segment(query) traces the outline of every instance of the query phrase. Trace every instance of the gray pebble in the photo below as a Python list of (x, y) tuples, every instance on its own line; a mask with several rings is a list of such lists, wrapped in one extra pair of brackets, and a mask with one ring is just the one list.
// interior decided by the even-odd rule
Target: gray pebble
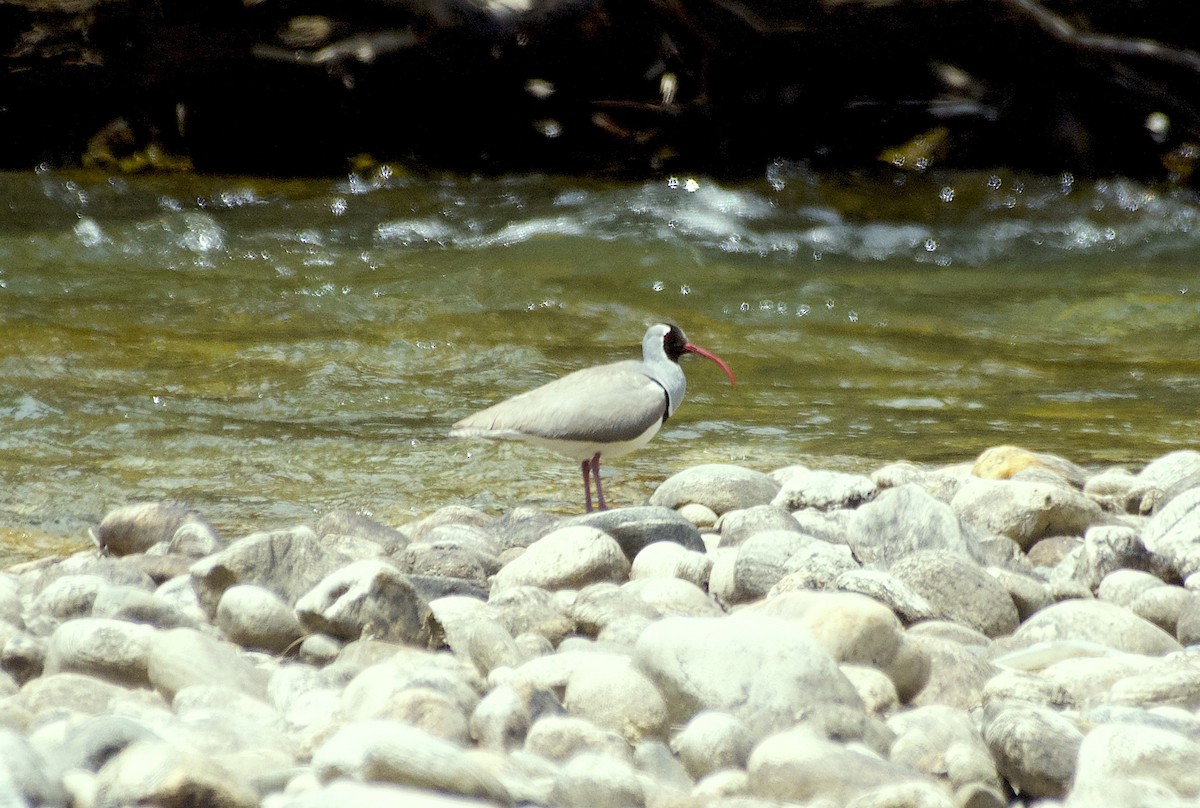
[(672, 739), (671, 747), (692, 777), (697, 780), (722, 769), (735, 768), (744, 768), (753, 746), (750, 735), (743, 723), (730, 713), (710, 710), (703, 710), (696, 713)]
[(1101, 509), (1097, 503), (1071, 488), (1053, 483), (1031, 482), (1012, 480), (976, 480), (963, 487), (950, 503), (964, 521), (1015, 540), (1022, 548), (1028, 548), (1039, 539), (1055, 535), (1083, 535), (1086, 529), (1101, 518)]
[(180, 527), (189, 522), (203, 524), (197, 512), (180, 503), (172, 502), (146, 502), (126, 505), (109, 512), (94, 531), (95, 540), (102, 551), (118, 556), (122, 556), (144, 551), (161, 542), (170, 541)]
[(676, 509), (692, 502), (703, 505), (719, 515), (731, 510), (769, 503), (779, 491), (780, 485), (765, 474), (738, 466), (722, 464), (706, 464), (689, 468), (674, 475), (663, 482), (650, 498), (650, 504)]
[(705, 548), (698, 530), (688, 519), (669, 508), (652, 505), (599, 511), (575, 517), (566, 521), (562, 526), (581, 525), (593, 527), (602, 531), (615, 539), (628, 559), (632, 560), (648, 545), (658, 542), (670, 542), (692, 551), (703, 552)]
[(367, 636), (395, 642), (422, 644), (428, 640), (428, 605), (407, 577), (391, 564), (379, 559), (363, 559), (334, 570), (296, 601), (295, 610), (302, 624), (310, 630), (349, 640)]
[(492, 589), (494, 593), (521, 586), (535, 586), (549, 590), (577, 588), (599, 581), (623, 582), (628, 579), (630, 564), (619, 544), (610, 536), (596, 528), (578, 525), (560, 528), (533, 543), (519, 556), (506, 564), (493, 578)]
[(305, 632), (293, 609), (273, 592), (258, 586), (242, 584), (231, 587), (222, 594), (216, 611), (215, 622), (228, 639), (242, 646), (265, 650), (272, 653), (282, 653), (293, 647)]
[(934, 551), (924, 551), (915, 553), (892, 564), (891, 573), (930, 603), (941, 618), (960, 622), (991, 637), (1010, 634), (1018, 627), (1019, 617), (1017, 609), (1008, 593), (996, 579), (975, 563), (965, 558)]
[(622, 760), (608, 756), (584, 753), (573, 758), (564, 765), (555, 781), (551, 795), (552, 804), (566, 808), (636, 808), (645, 804), (644, 788), (633, 766)]
[(104, 678), (119, 684), (134, 686), (145, 686), (149, 684), (148, 671), (149, 648), (159, 632), (150, 626), (105, 618), (80, 618), (62, 623), (49, 638), (45, 663), (45, 674), (75, 672)]
[(729, 511), (720, 516), (715, 525), (720, 535), (720, 547), (738, 547), (756, 533), (768, 531), (789, 531), (797, 533), (803, 532), (799, 524), (788, 510), (774, 505), (759, 505), (753, 507)]
[(204, 684), (221, 684), (255, 697), (261, 697), (264, 693), (266, 675), (256, 669), (232, 647), (194, 629), (180, 628), (153, 633), (149, 645), (147, 663), (149, 683), (166, 698), (171, 699), (179, 691), (188, 686)]
[(849, 543), (857, 558), (864, 564), (878, 563), (888, 565), (922, 549), (938, 550), (965, 555), (971, 558), (982, 557), (978, 540), (961, 526), (958, 516), (947, 504), (936, 499), (919, 486), (909, 484), (882, 492), (876, 499), (856, 509), (848, 524)]
[(825, 702), (862, 708), (858, 695), (827, 652), (807, 633), (790, 630), (791, 622), (781, 618), (735, 614), (724, 618), (670, 617), (655, 622), (643, 632), (636, 645), (636, 660), (665, 696), (672, 721), (685, 721), (698, 710), (709, 709), (730, 712), (744, 721), (759, 737), (792, 724), (791, 716)]

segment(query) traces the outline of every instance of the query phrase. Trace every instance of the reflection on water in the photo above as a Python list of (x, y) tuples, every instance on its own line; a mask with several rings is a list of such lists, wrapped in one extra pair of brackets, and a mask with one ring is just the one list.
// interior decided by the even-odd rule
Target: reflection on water
[(563, 511), (577, 507), (577, 468), (529, 447), (446, 439), (447, 426), (470, 411), (581, 366), (635, 355), (646, 323), (667, 318), (731, 362), (740, 382), (733, 389), (712, 366), (688, 362), (689, 399), (650, 447), (609, 464), (606, 488), (620, 505), (641, 502), (666, 475), (698, 462), (735, 462), (766, 470), (794, 462), (864, 469), (897, 458), (933, 463), (970, 458), (989, 445), (1017, 442), (1087, 463), (1138, 462), (1193, 443), (1200, 372), (1196, 348), (1200, 210), (1193, 199), (1120, 181), (1090, 182), (981, 174), (877, 179), (816, 177), (797, 166), (774, 166), (760, 183), (726, 188), (700, 176), (624, 185), (545, 177), (416, 179), (380, 171), (338, 182), (203, 178), (112, 178), (44, 172), (0, 177), (0, 529), (27, 538), (4, 559), (39, 553), (126, 500), (168, 496), (191, 502), (228, 534), (304, 521), (331, 507), (362, 507), (395, 524), (454, 501), (497, 510), (521, 502)]

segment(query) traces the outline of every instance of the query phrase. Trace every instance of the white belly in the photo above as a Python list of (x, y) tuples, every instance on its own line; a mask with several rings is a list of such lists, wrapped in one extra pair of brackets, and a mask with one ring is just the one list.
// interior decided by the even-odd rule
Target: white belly
[(660, 430), (663, 421), (657, 419), (644, 433), (630, 440), (620, 442), (606, 443), (549, 439), (533, 435), (521, 435), (520, 439), (529, 443), (566, 456), (579, 461), (590, 460), (598, 451), (605, 458), (617, 457), (636, 450), (646, 445)]

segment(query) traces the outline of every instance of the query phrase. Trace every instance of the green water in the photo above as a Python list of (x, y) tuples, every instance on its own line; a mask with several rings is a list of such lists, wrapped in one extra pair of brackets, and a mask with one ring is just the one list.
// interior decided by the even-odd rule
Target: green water
[(145, 498), (177, 498), (195, 506), (228, 536), (312, 520), (331, 507), (353, 507), (396, 525), (452, 502), (498, 511), (523, 503), (566, 513), (581, 507), (577, 467), (529, 446), (447, 439), (449, 424), (476, 409), (578, 367), (636, 355), (646, 324), (668, 319), (733, 366), (736, 388), (709, 362), (688, 361), (689, 394), (681, 410), (647, 448), (607, 465), (606, 490), (615, 504), (640, 504), (664, 477), (699, 462), (734, 462), (767, 471), (796, 461), (831, 468), (870, 468), (898, 458), (932, 463), (970, 459), (987, 446), (1012, 442), (1091, 464), (1136, 463), (1197, 443), (1200, 210), (1193, 198), (1125, 183), (995, 176), (827, 178), (786, 166), (770, 168), (761, 182), (729, 188), (702, 177), (619, 185), (560, 178), (412, 178), (381, 172), (335, 180), (279, 182), (242, 178), (112, 178), (47, 171), (0, 175), (0, 537), (0, 561), (20, 560), (86, 541), (85, 528), (117, 504)]

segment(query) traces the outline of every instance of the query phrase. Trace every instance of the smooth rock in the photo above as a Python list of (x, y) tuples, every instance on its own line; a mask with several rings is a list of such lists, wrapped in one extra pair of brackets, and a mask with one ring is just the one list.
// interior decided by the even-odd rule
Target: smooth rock
[(1141, 595), (1149, 590), (1164, 587), (1163, 581), (1147, 572), (1131, 569), (1117, 569), (1104, 577), (1100, 582), (1096, 592), (1097, 598), (1128, 608)]
[(167, 699), (173, 698), (178, 691), (188, 686), (206, 684), (220, 684), (258, 698), (265, 696), (266, 673), (256, 669), (230, 645), (219, 641), (194, 629), (180, 628), (153, 633), (148, 649), (147, 672), (150, 684)]
[(986, 530), (1012, 539), (1026, 550), (1039, 539), (1054, 535), (1083, 535), (1085, 530), (1102, 517), (1099, 505), (1074, 489), (1054, 484), (1008, 480), (979, 480), (964, 486), (949, 504), (963, 520)]
[(643, 632), (636, 645), (636, 660), (665, 696), (672, 721), (684, 722), (702, 708), (733, 713), (760, 737), (793, 724), (795, 716), (824, 703), (863, 709), (856, 691), (821, 645), (797, 622), (774, 617), (733, 615), (719, 618), (669, 617), (654, 623)]
[(1047, 707), (1058, 710), (1066, 708), (1073, 709), (1078, 707), (1069, 691), (1062, 685), (1035, 674), (1019, 670), (1004, 669), (988, 680), (983, 691), (985, 705), (1003, 702), (1024, 702), (1034, 706)]
[(691, 777), (697, 780), (722, 769), (745, 767), (753, 746), (749, 731), (741, 721), (730, 713), (710, 710), (702, 710), (693, 716), (671, 741), (671, 747)]
[(855, 508), (873, 498), (878, 491), (876, 484), (866, 476), (826, 470), (812, 470), (802, 466), (791, 466), (772, 472), (771, 477), (781, 484), (780, 492), (772, 500), (771, 505), (790, 511), (809, 509), (825, 511), (847, 508)]
[(101, 551), (118, 557), (146, 551), (158, 543), (170, 541), (178, 529), (187, 523), (204, 524), (196, 511), (180, 503), (174, 502), (145, 502), (126, 505), (108, 512), (94, 532), (94, 537)]
[(168, 599), (135, 587), (113, 585), (103, 588), (98, 592), (92, 606), (91, 616), (145, 624), (161, 629), (184, 627), (197, 627), (204, 618), (203, 614), (193, 610), (186, 610)]
[(149, 684), (148, 669), (149, 648), (158, 631), (150, 626), (103, 618), (81, 618), (61, 623), (49, 640), (45, 665), (45, 674), (72, 672), (95, 676), (126, 686), (144, 686)]
[(975, 782), (998, 788), (1002, 784), (991, 754), (972, 717), (966, 712), (939, 705), (931, 705), (902, 712), (889, 719), (888, 726), (897, 734), (889, 753), (889, 760), (908, 766), (935, 779), (943, 779), (955, 791)]
[(440, 735), (454, 736), (479, 703), (477, 672), (453, 656), (410, 649), (406, 649), (360, 670), (342, 691), (342, 715), (351, 720), (393, 718), (407, 714), (405, 703), (411, 699), (405, 692), (414, 688), (433, 690), (447, 697), (456, 705), (459, 717), (449, 716), (448, 729), (436, 731)]
[(1018, 621), (1024, 620), (1039, 610), (1052, 603), (1049, 589), (1043, 581), (1030, 574), (1024, 574), (997, 567), (991, 567), (986, 570), (1006, 592), (1017, 611)]
[(570, 676), (564, 692), (563, 703), (569, 714), (589, 720), (599, 727), (618, 732), (633, 746), (648, 738), (665, 738), (669, 723), (666, 701), (651, 679), (633, 665), (632, 660), (623, 657), (609, 658), (597, 654), (596, 664), (580, 667)]
[(1061, 797), (1067, 794), (1074, 775), (1084, 734), (1078, 725), (1054, 710), (1040, 706), (999, 704), (989, 706), (984, 713), (984, 737), (1000, 772), (1020, 793), (1035, 797)]
[(1190, 711), (1200, 710), (1200, 668), (1191, 663), (1171, 660), (1146, 671), (1122, 678), (1114, 682), (1108, 694), (1107, 700), (1110, 704), (1150, 708), (1155, 707), (1177, 707)]
[(802, 624), (834, 660), (840, 663), (862, 664), (885, 670), (893, 663), (904, 639), (900, 623), (888, 608), (867, 597), (850, 593), (816, 592), (797, 592), (784, 593), (746, 608), (740, 614), (759, 614), (792, 619)]
[(487, 603), (487, 610), (515, 638), (528, 634), (534, 634), (545, 638), (554, 647), (569, 633), (575, 630), (574, 621), (547, 590), (533, 586), (517, 586), (491, 595)]
[(979, 542), (973, 535), (963, 530), (957, 515), (947, 504), (936, 499), (919, 486), (909, 484), (881, 492), (876, 498), (855, 510), (848, 524), (849, 543), (857, 558), (864, 564), (879, 564), (887, 566), (919, 550), (928, 549), (960, 554), (972, 558), (982, 557)]
[(506, 564), (492, 579), (492, 593), (498, 593), (515, 587), (536, 586), (547, 590), (576, 589), (600, 581), (622, 582), (628, 579), (630, 564), (620, 546), (612, 537), (593, 527), (578, 525), (557, 529), (532, 544), (519, 556)]
[(791, 512), (792, 517), (800, 527), (801, 531), (832, 545), (849, 549), (849, 522), (853, 518), (854, 510), (819, 511), (810, 509)]
[(1054, 604), (1034, 614), (1017, 629), (1012, 638), (1015, 644), (1027, 646), (1036, 643), (1067, 639), (1094, 642), (1121, 651), (1132, 653), (1159, 656), (1182, 649), (1177, 641), (1160, 628), (1120, 607), (1104, 601), (1069, 600)]
[(1063, 482), (1076, 488), (1082, 488), (1087, 478), (1087, 473), (1079, 466), (1061, 457), (1044, 453), (1036, 453), (1020, 447), (1006, 445), (987, 448), (977, 459), (972, 469), (972, 474), (982, 479), (991, 480), (1007, 480), (1025, 472), (1033, 470), (1049, 472)]
[(1176, 733), (1200, 743), (1200, 717), (1194, 711), (1168, 706), (1156, 706), (1147, 708), (1108, 704), (1100, 704), (1084, 711), (1078, 716), (1082, 725), (1128, 724), (1158, 728)]
[(454, 504), (441, 507), (432, 513), (404, 527), (402, 533), (412, 541), (423, 541), (433, 530), (445, 525), (464, 525), (491, 530), (495, 526), (498, 520), (484, 512), (468, 506)]
[(769, 503), (779, 491), (780, 485), (765, 474), (738, 466), (723, 464), (702, 464), (681, 471), (664, 481), (650, 498), (650, 504), (676, 509), (686, 504), (695, 503), (704, 505), (719, 515), (731, 510)]
[(706, 506), (695, 503), (689, 503), (678, 508), (677, 512), (691, 523), (699, 530), (703, 530), (714, 527), (719, 517), (714, 511)]
[(605, 755), (582, 753), (569, 760), (561, 769), (551, 792), (551, 804), (565, 808), (636, 808), (645, 804), (645, 794), (643, 785), (632, 765), (620, 759)]
[(907, 782), (931, 782), (923, 775), (908, 767), (888, 762), (828, 740), (804, 725), (771, 736), (759, 743), (752, 753), (747, 764), (748, 784), (752, 793), (760, 797), (797, 802), (820, 801), (835, 805), (847, 805), (875, 788)]
[(198, 559), (217, 552), (225, 546), (223, 541), (214, 528), (206, 521), (187, 520), (173, 533), (167, 545), (168, 553), (194, 559)]
[(1081, 706), (1106, 700), (1113, 685), (1119, 680), (1152, 671), (1161, 664), (1162, 659), (1139, 654), (1112, 652), (1103, 656), (1077, 656), (1058, 660), (1046, 666), (1041, 672), (1041, 679), (1069, 693), (1073, 703)]
[(798, 533), (802, 532), (800, 525), (788, 510), (772, 505), (758, 505), (752, 507), (728, 511), (719, 517), (715, 526), (720, 535), (720, 547), (725, 548), (739, 546), (752, 536), (760, 532), (773, 531), (790, 531)]
[(295, 611), (302, 624), (312, 630), (349, 640), (367, 636), (386, 641), (422, 645), (429, 639), (428, 605), (405, 574), (388, 562), (378, 559), (362, 559), (333, 571), (296, 601)]
[(1129, 607), (1132, 612), (1178, 638), (1178, 626), (1181, 616), (1186, 612), (1190, 605), (1196, 602), (1200, 594), (1189, 591), (1180, 586), (1161, 586), (1145, 592), (1135, 598)]
[(1200, 473), (1200, 452), (1188, 449), (1174, 451), (1153, 460), (1140, 470), (1136, 477), (1144, 488), (1144, 499), (1140, 507), (1141, 513), (1147, 513), (1153, 508), (1165, 505), (1162, 495)]
[(623, 592), (650, 606), (656, 616), (718, 616), (724, 614), (723, 610), (700, 586), (680, 578), (668, 577), (654, 577), (635, 581), (630, 581), (620, 587)]
[(546, 715), (561, 715), (565, 712), (562, 704), (550, 690), (527, 685), (500, 684), (491, 688), (483, 697), (470, 717), (470, 734), (482, 747), (500, 751), (509, 751), (520, 747), (525, 743), (528, 731), (535, 721)]
[(376, 544), (386, 553), (394, 553), (409, 543), (409, 537), (403, 532), (387, 526), (363, 513), (342, 509), (335, 509), (322, 515), (316, 524), (315, 531), (319, 537), (336, 536), (349, 536), (365, 540)]
[(860, 665), (842, 664), (838, 667), (855, 688), (868, 714), (880, 718), (886, 718), (900, 707), (900, 697), (895, 682), (885, 673), (875, 668)]
[(560, 517), (527, 506), (519, 506), (504, 514), (487, 525), (502, 551), (527, 547), (535, 541), (551, 532), (562, 524), (564, 520)]
[(983, 703), (983, 689), (985, 684), (998, 670), (979, 653), (956, 642), (932, 636), (908, 632), (907, 641), (929, 661), (928, 676), (924, 688), (910, 700), (915, 706), (944, 705), (963, 710), (975, 709)]
[(631, 580), (659, 577), (678, 578), (689, 582), (698, 587), (706, 588), (713, 561), (706, 553), (689, 550), (674, 542), (668, 541), (659, 541), (648, 545), (641, 550), (633, 560), (630, 575)]
[(688, 550), (703, 553), (705, 548), (698, 530), (688, 519), (669, 507), (651, 505), (597, 511), (571, 518), (562, 526), (581, 525), (595, 528), (607, 534), (617, 541), (627, 558), (632, 561), (643, 549), (654, 543), (667, 542), (674, 543)]
[(62, 710), (65, 705), (70, 705), (70, 710), (89, 715), (99, 715), (105, 713), (112, 701), (124, 693), (123, 687), (97, 677), (70, 672), (38, 676), (25, 683), (15, 697), (10, 697), (16, 704), (35, 717), (45, 712)]
[(935, 551), (919, 551), (894, 563), (889, 572), (928, 601), (941, 618), (960, 622), (991, 637), (1007, 635), (1017, 628), (1019, 621), (1017, 609), (1008, 593), (996, 579), (975, 563), (966, 558)]
[(254, 585), (236, 585), (226, 590), (219, 601), (214, 621), (228, 639), (245, 647), (261, 649), (273, 653), (283, 653), (295, 645), (305, 632), (293, 609), (286, 604), (272, 591)]
[(27, 623), (31, 632), (40, 635), (49, 635), (59, 623), (75, 618), (90, 616), (93, 605), (100, 591), (111, 585), (102, 578), (94, 575), (64, 575), (49, 583), (34, 599), (30, 607)]
[(618, 733), (600, 728), (586, 719), (571, 716), (548, 714), (536, 720), (529, 730), (525, 742), (525, 750), (551, 761), (565, 762), (581, 754), (589, 753), (629, 760), (632, 751), (627, 741)]
[(786, 565), (789, 559), (807, 545), (821, 540), (791, 530), (771, 530), (755, 533), (740, 545), (734, 567), (734, 588), (728, 599), (729, 603), (744, 603), (763, 597), (787, 574)]
[(1111, 724), (1097, 727), (1086, 734), (1079, 749), (1073, 789), (1082, 796), (1101, 796), (1112, 780), (1133, 780), (1161, 784), (1179, 797), (1193, 800), (1200, 796), (1200, 769), (1195, 764), (1200, 758), (1200, 744), (1174, 732), (1152, 727), (1124, 724)]
[(432, 735), (418, 728), (391, 721), (365, 720), (347, 723), (313, 753), (312, 765), (319, 778), (326, 782), (344, 777), (362, 781), (384, 781), (491, 800), (506, 805), (511, 803), (510, 795), (498, 779), (460, 746)]
[(460, 540), (439, 539), (434, 541), (413, 542), (405, 547), (401, 555), (403, 571), (413, 574), (461, 579), (486, 587), (489, 574), (499, 568), (498, 554), (483, 551), (480, 547)]
[[(1176, 638), (1183, 646), (1190, 646), (1200, 644), (1200, 598), (1194, 597), (1183, 604), (1177, 619), (1176, 630)], [(1196, 594), (1194, 590), (1188, 589), (1192, 594)]]

